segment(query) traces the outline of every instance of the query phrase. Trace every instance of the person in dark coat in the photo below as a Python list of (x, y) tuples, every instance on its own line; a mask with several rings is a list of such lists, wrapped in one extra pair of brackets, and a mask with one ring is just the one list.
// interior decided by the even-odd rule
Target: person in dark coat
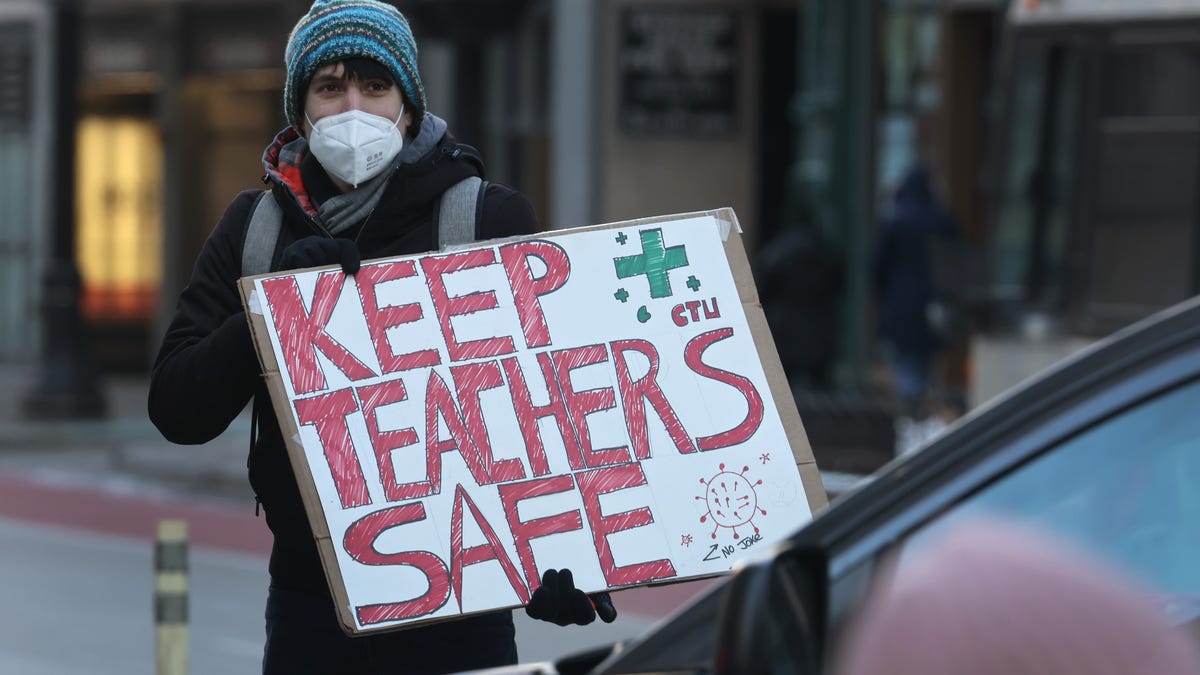
[(957, 227), (953, 218), (934, 196), (930, 173), (924, 165), (917, 165), (908, 171), (881, 217), (872, 259), (873, 281), (877, 299), (879, 333), (892, 370), (894, 389), (901, 402), (911, 408), (919, 404), (928, 387), (930, 365), (934, 355), (942, 345), (939, 337), (931, 328), (929, 312), (935, 299), (931, 247), (938, 238), (950, 239), (955, 236)]
[(837, 337), (839, 333), (837, 311), (843, 284), (841, 258), (816, 228), (807, 221), (788, 227), (764, 245), (758, 257), (755, 273), (761, 303), (785, 373), (795, 388), (825, 390), (832, 387), (832, 368), (836, 355)]
[[(272, 256), (272, 271), (341, 263), (344, 273), (356, 274), (360, 259), (420, 253), (438, 249), (435, 208), (443, 192), (466, 177), (483, 175), (483, 163), (476, 149), (456, 142), (444, 121), (429, 112), (416, 61), (416, 45), (406, 19), (393, 6), (373, 0), (317, 0), (291, 33), (285, 55), (287, 74), (283, 105), (289, 124), (264, 151), (263, 162), (271, 190), (261, 198), (275, 200), (282, 213), (282, 228)], [(261, 190), (237, 194), (202, 248), (161, 345), (152, 373), (148, 404), (150, 419), (170, 442), (198, 445), (216, 438), (253, 398), (256, 433), (248, 458), (249, 479), (273, 536), (263, 673), (436, 673), (510, 664), (517, 661), (513, 622), (507, 610), (400, 631), (350, 638), (341, 629), (296, 480), (264, 382), (237, 287), (249, 219)], [(478, 239), (530, 234), (540, 229), (529, 201), (509, 187), (489, 182), (479, 208)], [(591, 598), (556, 583), (551, 596), (540, 586), (530, 604), (530, 615), (565, 625), (594, 620), (593, 600), (612, 609), (606, 593)]]

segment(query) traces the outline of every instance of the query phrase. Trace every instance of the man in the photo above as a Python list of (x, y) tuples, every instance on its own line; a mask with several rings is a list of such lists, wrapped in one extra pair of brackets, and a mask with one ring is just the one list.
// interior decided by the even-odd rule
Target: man
[(878, 302), (878, 327), (886, 357), (890, 361), (894, 391), (906, 416), (925, 416), (923, 405), (929, 386), (929, 373), (933, 357), (943, 345), (930, 316), (932, 304), (941, 300), (936, 291), (931, 249), (938, 240), (951, 241), (956, 235), (957, 225), (952, 215), (940, 202), (934, 192), (931, 174), (926, 166), (918, 163), (907, 171), (890, 202), (883, 211), (872, 256), (872, 275)]
[[(444, 191), (466, 178), (483, 174), (478, 152), (453, 140), (444, 121), (429, 113), (417, 66), (417, 48), (407, 21), (394, 7), (374, 0), (317, 0), (291, 33), (285, 55), (284, 109), (288, 123), (263, 154), (270, 192), (246, 191), (235, 197), (201, 251), (162, 344), (152, 375), (148, 405), (150, 418), (169, 441), (196, 445), (217, 437), (253, 397), (256, 433), (248, 461), (250, 481), (274, 537), (269, 566), (271, 582), (267, 604), (263, 673), (398, 672), (447, 672), (514, 663), (516, 654), (511, 612), (503, 611), (413, 629), (350, 639), (340, 628), (298, 488), (260, 370), (236, 284), (245, 271), (243, 256), (262, 256), (274, 271), (340, 263), (345, 273), (356, 274), (361, 259), (427, 252), (438, 247), (437, 207)], [(508, 187), (490, 183), (481, 197), (476, 235), (479, 239), (535, 233), (538, 225), (528, 200)], [(561, 624), (590, 622), (597, 615), (592, 601), (573, 585), (568, 571), (549, 570), (526, 610), (533, 616)], [(277, 204), (277, 238), (246, 235), (260, 198)], [(606, 621), (616, 615), (605, 593), (593, 597)]]

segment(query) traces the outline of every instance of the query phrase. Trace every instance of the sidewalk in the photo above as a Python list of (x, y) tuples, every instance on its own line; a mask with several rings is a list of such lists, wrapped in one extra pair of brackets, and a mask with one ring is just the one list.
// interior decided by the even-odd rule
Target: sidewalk
[(37, 371), (31, 367), (0, 363), (0, 471), (23, 474), (47, 482), (89, 485), (112, 491), (164, 497), (182, 496), (239, 504), (254, 503), (247, 481), (245, 463), (249, 438), (250, 421), (248, 410), (240, 415), (220, 437), (201, 446), (180, 446), (165, 441), (147, 417), (146, 406), (148, 379), (143, 376), (107, 376), (100, 383), (108, 414), (96, 420), (34, 420), (23, 415), (23, 399), (34, 386)]

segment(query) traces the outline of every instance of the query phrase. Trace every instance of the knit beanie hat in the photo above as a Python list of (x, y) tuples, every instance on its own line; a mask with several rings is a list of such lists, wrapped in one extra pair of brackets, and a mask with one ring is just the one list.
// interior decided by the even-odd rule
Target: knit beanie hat
[(407, 20), (394, 6), (375, 0), (316, 0), (306, 15), (297, 22), (289, 38), (285, 52), (286, 78), (284, 93), (284, 110), (288, 122), (297, 129), (302, 129), (304, 95), (314, 73), (322, 65), (359, 57), (373, 59), (387, 68), (400, 88), (412, 114), (414, 124), (419, 124), (425, 112), (426, 100), (417, 65), (417, 46)]

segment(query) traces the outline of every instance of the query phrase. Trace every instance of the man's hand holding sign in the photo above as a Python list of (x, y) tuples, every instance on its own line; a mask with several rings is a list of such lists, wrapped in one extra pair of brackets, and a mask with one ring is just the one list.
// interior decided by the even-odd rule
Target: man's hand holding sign
[(530, 615), (565, 625), (616, 615), (604, 590), (720, 574), (755, 546), (778, 540), (810, 517), (825, 498), (755, 299), (731, 210), (559, 232), (425, 255), (365, 262), (353, 277), (338, 268), (283, 273), (242, 280), (242, 290), (275, 406), (343, 623), (353, 632), (367, 632), (525, 604)]

